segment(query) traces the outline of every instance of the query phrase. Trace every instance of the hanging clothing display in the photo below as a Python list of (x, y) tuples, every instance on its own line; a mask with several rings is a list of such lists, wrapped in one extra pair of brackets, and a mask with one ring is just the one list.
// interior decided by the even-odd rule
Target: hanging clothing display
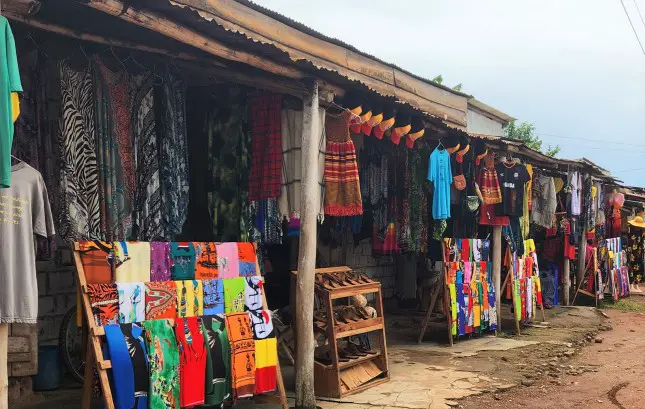
[(13, 33), (6, 17), (0, 15), (0, 27), (2, 34), (2, 38), (0, 41), (1, 58), (0, 63), (0, 189), (10, 187), (13, 172), (11, 162), (11, 150), (14, 133), (14, 123), (18, 117), (20, 110), (18, 98), (18, 93), (23, 91), (20, 77)]
[(279, 214), (278, 199), (266, 199), (250, 203), (249, 213), (253, 216), (252, 232), (250, 236), (253, 242), (264, 245), (271, 244), (282, 244), (283, 226)]
[(533, 195), (531, 221), (536, 224), (545, 228), (549, 228), (553, 227), (555, 214), (557, 207), (557, 196), (555, 188), (554, 178), (541, 175), (537, 175), (533, 183)]
[(175, 334), (179, 350), (180, 386), (180, 408), (190, 408), (204, 403), (205, 391), (206, 359), (206, 347), (201, 320), (198, 316), (189, 318), (180, 318), (175, 321)]
[(212, 315), (223, 314), (225, 311), (225, 307), (224, 284), (222, 279), (203, 280), (204, 304), (204, 315)]
[(22, 161), (11, 167), (11, 187), (0, 189), (0, 241), (8, 247), (0, 254), (0, 270), (3, 276), (0, 288), (0, 323), (23, 323), (36, 324), (38, 315), (38, 293), (36, 275), (36, 257), (34, 245), (34, 235), (48, 238), (54, 235), (55, 231), (46, 188), (40, 173)]
[(99, 326), (113, 324), (118, 324), (119, 320), (118, 311), (119, 313), (119, 299), (116, 284), (88, 284), (87, 289), (88, 296), (96, 325)]
[(450, 218), (450, 186), (453, 181), (451, 166), (450, 161), (450, 156), (446, 149), (436, 148), (430, 156), (428, 174), (428, 180), (434, 184), (432, 214), (434, 220), (442, 219), (446, 219)]
[(580, 175), (578, 171), (573, 171), (568, 173), (568, 180), (567, 184), (570, 191), (568, 199), (569, 203), (569, 211), (572, 216), (579, 216), (581, 213), (581, 208), (582, 203), (581, 192), (582, 184), (580, 179)]
[(324, 174), (325, 188), (324, 207), (326, 215), (335, 216), (344, 216), (361, 215), (363, 211), (356, 153), (354, 145), (349, 133), (349, 123), (352, 112), (344, 111), (338, 115), (327, 114), (325, 120), (326, 147), (325, 154), (325, 170)]
[(281, 144), (282, 140), (281, 131), (281, 114), (282, 96), (277, 94), (265, 94), (252, 97), (249, 101), (249, 107), (250, 113), (252, 149), (251, 165), (249, 177), (249, 184), (248, 201), (276, 198), (280, 197), (281, 185), (281, 167), (282, 163)]
[(196, 262), (195, 249), (192, 242), (172, 242), (170, 245), (170, 255), (172, 260), (171, 275), (172, 280), (190, 280), (195, 278), (195, 264)]
[(150, 281), (159, 282), (170, 281), (171, 279), (172, 260), (170, 250), (170, 243), (166, 242), (150, 242)]
[(478, 176), (477, 181), (482, 197), (483, 203), (487, 205), (492, 205), (502, 203), (502, 195), (498, 179), (497, 172), (495, 169), (494, 155), (491, 151), (483, 158), (483, 162)]
[(234, 399), (238, 399), (253, 396), (255, 389), (255, 363), (256, 359), (255, 354), (255, 345), (251, 328), (249, 315), (245, 312), (227, 314), (225, 319), (226, 329), (230, 343), (231, 353), (231, 378), (232, 394)]
[(178, 299), (177, 294), (177, 287), (175, 282), (171, 281), (166, 281), (164, 282), (151, 282), (145, 283), (145, 309), (145, 320), (151, 320), (169, 318), (177, 318), (177, 303)]
[(524, 210), (525, 184), (529, 182), (530, 176), (524, 165), (514, 163), (510, 164), (503, 162), (496, 165), (496, 169), (499, 181), (502, 191), (502, 202), (495, 206), (496, 214), (502, 216), (507, 216), (522, 217)]
[(215, 279), (219, 277), (218, 266), (218, 259), (216, 247), (216, 244), (212, 242), (192, 242), (195, 252), (195, 256), (196, 260), (195, 265), (195, 279), (202, 280)]
[(105, 325), (108, 355), (105, 358), (110, 360), (112, 365), (112, 389), (114, 393), (115, 409), (148, 409), (149, 378), (148, 369), (148, 360), (142, 328), (135, 324)]
[(202, 281), (196, 280), (186, 280), (182, 281), (175, 281), (177, 292), (177, 299), (178, 317), (195, 317), (203, 315), (203, 285)]
[(113, 282), (112, 271), (112, 266), (114, 262), (114, 242), (92, 241), (82, 241), (78, 242), (79, 250), (79, 254), (86, 278), (87, 284), (108, 284)]
[(207, 348), (206, 351), (205, 404), (213, 406), (220, 405), (231, 398), (231, 352), (226, 327), (224, 315), (215, 315), (213, 316), (206, 316), (202, 318), (204, 333)]
[(125, 283), (136, 282), (146, 282), (150, 281), (151, 267), (151, 254), (150, 243), (146, 242), (128, 242), (122, 241), (114, 243), (114, 250), (116, 265), (116, 269), (115, 273), (116, 281)]
[[(279, 210), (280, 220), (288, 219), (289, 231), (299, 235), (302, 173), (302, 111), (283, 109), (281, 113), (282, 161), (281, 183), (282, 187), (279, 199)], [(325, 129), (325, 109), (319, 108), (319, 123), (315, 125), (314, 134), (319, 145), (319, 152), (317, 161), (320, 197), (320, 210), (318, 214), (318, 221), (322, 222), (324, 215), (324, 171), (326, 142)]]
[(161, 319), (162, 320), (145, 321), (143, 325), (145, 332), (149, 366), (150, 388), (148, 399), (150, 409), (177, 409), (180, 404), (180, 380), (179, 369), (180, 355), (173, 327), (173, 320)]
[(119, 323), (132, 323), (144, 321), (146, 317), (145, 312), (145, 288), (144, 283), (134, 283), (118, 282), (117, 287), (119, 303)]
[(235, 278), (224, 279), (225, 309), (226, 314), (241, 312), (245, 311), (246, 280), (242, 277)]
[(628, 241), (626, 249), (626, 255), (629, 272), (630, 272), (631, 284), (638, 284), (642, 282), (645, 271), (645, 228), (641, 228), (630, 225), (627, 237)]

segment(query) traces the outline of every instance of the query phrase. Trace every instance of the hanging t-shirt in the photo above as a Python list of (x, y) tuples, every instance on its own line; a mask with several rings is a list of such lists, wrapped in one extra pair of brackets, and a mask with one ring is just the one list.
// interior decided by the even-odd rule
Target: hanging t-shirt
[(16, 92), (23, 92), (22, 88), (18, 66), (14, 38), (8, 20), (4, 17), (0, 16), (0, 30), (2, 38), (0, 41), (0, 189), (10, 187), (13, 174), (11, 164), (11, 151), (14, 132), (14, 122), (17, 118), (19, 110), (19, 106)]
[(41, 174), (23, 161), (11, 167), (13, 186), (0, 190), (0, 242), (4, 247), (0, 254), (0, 323), (36, 323), (38, 315), (38, 293), (36, 275), (36, 258), (34, 246), (34, 235), (45, 237), (53, 236), (55, 231), (46, 188)]
[(450, 218), (450, 186), (453, 181), (450, 160), (450, 156), (447, 150), (436, 148), (430, 156), (428, 175), (428, 180), (433, 183), (434, 189), (432, 211), (433, 219), (446, 219)]
[(577, 216), (581, 214), (581, 190), (582, 184), (580, 180), (579, 172), (575, 171), (568, 174), (568, 181), (571, 192), (570, 211), (572, 216)]
[(520, 217), (523, 215), (523, 203), (525, 191), (525, 184), (530, 180), (530, 176), (524, 165), (514, 164), (510, 166), (500, 162), (496, 167), (498, 178), (502, 192), (502, 203), (496, 206), (496, 215), (502, 215)]

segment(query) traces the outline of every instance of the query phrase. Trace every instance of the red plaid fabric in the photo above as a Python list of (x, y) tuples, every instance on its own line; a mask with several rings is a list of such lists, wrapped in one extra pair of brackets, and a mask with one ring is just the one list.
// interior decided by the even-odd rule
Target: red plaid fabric
[(252, 148), (252, 156), (249, 180), (249, 189), (248, 200), (253, 201), (279, 197), (281, 190), (281, 166), (282, 162), (281, 133), (281, 109), (282, 95), (267, 94), (253, 97), (250, 101)]

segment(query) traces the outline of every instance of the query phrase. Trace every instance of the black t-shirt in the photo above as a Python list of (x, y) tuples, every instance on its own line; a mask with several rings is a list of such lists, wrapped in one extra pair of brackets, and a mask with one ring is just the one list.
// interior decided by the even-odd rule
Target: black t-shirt
[(523, 203), (525, 188), (525, 184), (530, 181), (530, 176), (524, 165), (515, 165), (510, 167), (502, 163), (496, 164), (496, 170), (500, 187), (502, 192), (502, 203), (496, 205), (495, 210), (497, 216), (512, 216), (519, 217), (523, 215)]

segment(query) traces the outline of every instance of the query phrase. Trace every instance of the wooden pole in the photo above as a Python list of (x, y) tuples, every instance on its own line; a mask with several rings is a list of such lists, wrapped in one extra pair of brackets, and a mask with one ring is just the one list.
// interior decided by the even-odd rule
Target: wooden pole
[(313, 330), (313, 320), (316, 258), (317, 234), (317, 216), (320, 209), (320, 196), (318, 163), (319, 147), (321, 134), (319, 113), (318, 82), (314, 80), (310, 87), (310, 94), (303, 99), (302, 163), (302, 193), (300, 207), (301, 222), (300, 227), (300, 241), (298, 261), (298, 272), (296, 282), (296, 297), (298, 308), (295, 312), (296, 320), (297, 350), (295, 370), (296, 379), (295, 388), (295, 406), (299, 409), (316, 409), (314, 386), (314, 356), (315, 342)]
[(563, 264), (564, 266), (563, 270), (564, 280), (563, 299), (564, 305), (570, 305), (570, 284), (571, 286), (570, 279), (570, 261), (565, 255)]
[(497, 312), (497, 328), (498, 332), (501, 331), (502, 323), (501, 294), (501, 270), (502, 258), (501, 254), (502, 242), (502, 226), (494, 226), (493, 229), (492, 258), (492, 267), (493, 283), (495, 291)]
[(578, 285), (578, 288), (580, 288), (580, 285), (584, 278), (586, 270), (586, 258), (587, 236), (587, 229), (586, 226), (583, 230), (582, 235), (579, 242), (578, 259), (578, 268), (576, 274), (576, 281)]
[(8, 336), (9, 324), (4, 324), (0, 324), (0, 409), (8, 409)]

